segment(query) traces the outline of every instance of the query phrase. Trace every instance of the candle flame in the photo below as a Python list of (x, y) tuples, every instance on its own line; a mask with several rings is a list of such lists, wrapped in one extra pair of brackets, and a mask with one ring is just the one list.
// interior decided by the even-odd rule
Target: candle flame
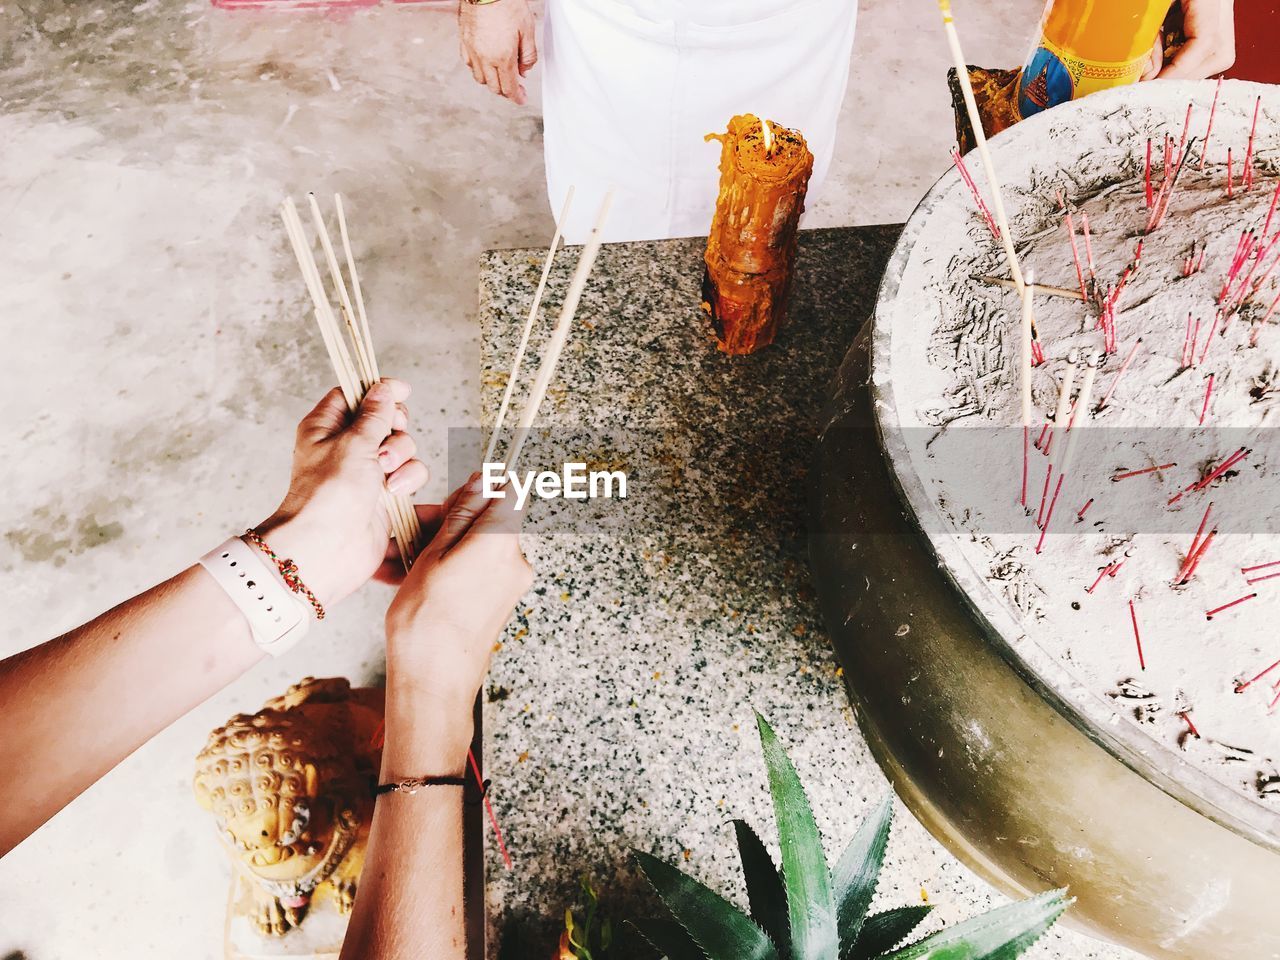
[(768, 121), (762, 118), (761, 123), (765, 147), (766, 156), (771, 156), (774, 142), (774, 137)]

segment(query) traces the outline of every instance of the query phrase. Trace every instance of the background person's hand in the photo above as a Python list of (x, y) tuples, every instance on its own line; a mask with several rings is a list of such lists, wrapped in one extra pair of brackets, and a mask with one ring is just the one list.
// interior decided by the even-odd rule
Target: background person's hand
[(386, 614), (388, 689), (408, 692), (444, 715), (465, 718), (469, 726), (472, 704), (485, 675), (493, 648), (515, 605), (532, 584), (532, 571), (521, 550), (519, 539), (520, 514), (514, 509), (514, 497), (484, 499), (478, 473), (439, 507), (435, 520), (424, 517), (424, 530), (436, 528), (431, 540), (414, 565)]
[(1183, 15), (1183, 30), (1187, 40), (1176, 52), (1168, 64), (1164, 65), (1164, 52), (1159, 36), (1152, 53), (1152, 61), (1142, 79), (1206, 79), (1227, 69), (1235, 62), (1234, 0), (1181, 0)]
[(478, 83), (519, 105), (525, 104), (527, 97), (522, 79), (538, 60), (535, 33), (535, 20), (528, 0), (499, 0), (484, 4), (473, 4), (463, 0), (459, 4), (460, 55)]
[(381, 495), (384, 486), (395, 494), (412, 494), (428, 481), (427, 467), (414, 457), (417, 447), (407, 432), (407, 410), (403, 404), (411, 389), (401, 381), (386, 379), (371, 388), (355, 418), (350, 418), (342, 394), (336, 387), (300, 422), (297, 432), (289, 490), (276, 513), (256, 529), (279, 557), (294, 560), (302, 580), (326, 606), (337, 602), (359, 588), (378, 570), (394, 547), (389, 543), (389, 522)]

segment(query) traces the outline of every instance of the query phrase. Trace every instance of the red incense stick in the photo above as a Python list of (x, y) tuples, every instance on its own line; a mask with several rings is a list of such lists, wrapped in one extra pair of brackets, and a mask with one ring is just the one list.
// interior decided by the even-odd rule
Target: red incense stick
[(1212, 344), (1219, 325), (1223, 318), (1222, 310), (1220, 307), (1215, 313), (1214, 319), (1202, 348), (1197, 362), (1201, 364), (1203, 363)]
[(1041, 433), (1034, 444), (1035, 448), (1044, 452), (1043, 447), (1045, 436), (1049, 429), (1049, 424), (1047, 421), (1043, 424)]
[(1181, 367), (1185, 369), (1190, 366), (1194, 355), (1194, 350), (1195, 344), (1192, 338), (1192, 313), (1188, 311), (1186, 331), (1181, 357)]
[(1273, 561), (1267, 563), (1241, 568), (1241, 573), (1246, 574), (1258, 570), (1272, 568), (1270, 567), (1280, 566), (1280, 561)]
[(961, 176), (971, 193), (978, 209), (984, 218), (995, 239), (1002, 240), (999, 228), (967, 168), (962, 156), (957, 148), (953, 147), (951, 153), (954, 162)]
[(1052, 500), (1050, 502), (1048, 511), (1045, 516), (1044, 521), (1035, 551), (1037, 555), (1042, 552), (1044, 541), (1051, 522), (1054, 510), (1063, 485), (1064, 474), (1060, 474), (1057, 482)]
[(1086, 588), (1086, 593), (1092, 594), (1104, 578), (1106, 578), (1113, 568), (1113, 564), (1109, 563), (1099, 571), (1097, 577), (1090, 587)]
[(1178, 715), (1184, 720), (1191, 734), (1198, 739), (1202, 739), (1200, 734), (1189, 715), (1189, 711), (1181, 711)]
[(1158, 471), (1169, 469), (1176, 466), (1176, 463), (1170, 463), (1129, 471), (1114, 475), (1110, 478), (1112, 482), (1117, 482), (1126, 479), (1147, 474)]
[[(1266, 259), (1280, 238), (1280, 232), (1264, 247), (1262, 243), (1265, 233), (1260, 237), (1255, 249), (1250, 269), (1244, 275), (1239, 286), (1233, 295), (1228, 299), (1237, 306), (1243, 303), (1250, 292), (1251, 283), (1258, 268), (1264, 259)], [(1276, 262), (1273, 261), (1272, 267), (1260, 277), (1260, 282), (1265, 282)]]
[(1189, 556), (1174, 581), (1175, 585), (1186, 584), (1194, 575), (1195, 571), (1217, 535), (1216, 527), (1204, 539)]
[(1260, 577), (1252, 578), (1246, 580), (1247, 584), (1252, 585), (1261, 582), (1280, 577), (1280, 572), (1266, 575)]
[(1249, 451), (1245, 448), (1240, 448), (1202, 479), (1194, 482), (1176, 494), (1168, 502), (1169, 506), (1180, 500), (1185, 493), (1202, 489), (1245, 457)]
[(1199, 418), (1198, 425), (1202, 426), (1206, 417), (1212, 393), (1215, 378), (1215, 374), (1210, 373), (1207, 379), (1207, 387)]
[(1252, 246), (1251, 231), (1242, 231), (1232, 258), (1228, 273), (1219, 292), (1218, 299), (1220, 303), (1226, 300), (1229, 291), (1238, 273)]
[(1070, 212), (1065, 214), (1065, 224), (1068, 234), (1075, 268), (1082, 297), (1087, 303), (1088, 295), (1075, 236), (1074, 224)]
[(1083, 235), (1086, 253), (1086, 259), (1090, 280), (1092, 281), (1096, 280), (1096, 273), (1092, 249), (1088, 215), (1082, 212), (1081, 218)]
[(1215, 88), (1215, 92), (1207, 125), (1202, 151), (1200, 166), (1200, 170), (1203, 170), (1206, 162), (1216, 109), (1217, 104), (1222, 83), (1222, 78), (1219, 78)]
[(1258, 330), (1265, 324), (1277, 308), (1277, 304), (1280, 304), (1280, 293), (1279, 291), (1273, 300), (1268, 309), (1258, 324)]
[(1196, 552), (1214, 504), (1211, 500), (1205, 510), (1190, 547), (1189, 554), (1193, 554)]
[(1148, 211), (1153, 205), (1153, 192), (1151, 176), (1152, 140), (1148, 138), (1146, 144), (1146, 150), (1144, 170), (1144, 186), (1145, 204)]
[(1046, 506), (1048, 499), (1048, 493), (1053, 471), (1053, 465), (1051, 461), (1047, 465), (1044, 485), (1036, 522), (1037, 527), (1043, 527), (1044, 518)]
[(1259, 95), (1255, 102), (1255, 108), (1242, 171), (1242, 187), (1246, 190), (1251, 189), (1253, 184), (1252, 165), (1256, 129), (1257, 125), (1261, 99)]
[(1078, 512), (1077, 517), (1077, 521), (1083, 521), (1085, 513), (1086, 513), (1094, 502), (1095, 498), (1091, 497), (1081, 508)]
[(1277, 660), (1253, 677), (1246, 681), (1237, 683), (1234, 689), (1237, 694), (1242, 693), (1250, 686), (1265, 677), (1280, 666), (1280, 660)]
[(1249, 600), (1256, 598), (1259, 595), (1255, 592), (1241, 597), (1228, 603), (1213, 609), (1206, 612), (1206, 620), (1212, 620), (1214, 616)]
[(1128, 603), (1138, 656), (1141, 671), (1145, 671), (1145, 658), (1143, 652), (1141, 637), (1139, 628), (1133, 599), (1130, 599)]
[(513, 863), (506, 847), (502, 833), (487, 792), (485, 789), (482, 774), (473, 751), (469, 749), (468, 756), (473, 774), (483, 794), (483, 798), (487, 813), (494, 831), (497, 843), (507, 869), (513, 869)]
[(1240, 448), (1202, 480), (1195, 485), (1193, 489), (1203, 489), (1232, 467), (1247, 456), (1250, 451), (1245, 448)]
[[(1270, 265), (1264, 273), (1253, 281), (1251, 289), (1241, 294), (1241, 303), (1246, 296), (1255, 295), (1272, 275), (1280, 261), (1280, 253), (1272, 260)], [(1280, 238), (1280, 231), (1278, 231), (1276, 236), (1272, 240), (1268, 246), (1268, 251)]]
[(1233, 169), (1232, 148), (1228, 147), (1227, 158), (1227, 182), (1226, 195), (1229, 199), (1233, 197)]
[(1268, 235), (1272, 220), (1277, 205), (1277, 201), (1280, 200), (1280, 182), (1278, 182), (1276, 189), (1273, 193), (1273, 197), (1269, 209), (1262, 233), (1264, 237)]
[(1184, 150), (1186, 145), (1192, 113), (1193, 105), (1190, 101), (1187, 107), (1184, 123), (1184, 126), (1179, 141), (1176, 156), (1177, 156), (1179, 165), (1183, 162), (1184, 156)]
[(1117, 385), (1129, 367), (1142, 343), (1142, 339), (1140, 336), (1133, 345), (1118, 371), (1102, 400), (1096, 409), (1100, 411), (1104, 408), (1110, 399)]
[(1029, 463), (1029, 425), (1023, 424), (1023, 455), (1020, 502), (1024, 509), (1027, 505), (1027, 487)]

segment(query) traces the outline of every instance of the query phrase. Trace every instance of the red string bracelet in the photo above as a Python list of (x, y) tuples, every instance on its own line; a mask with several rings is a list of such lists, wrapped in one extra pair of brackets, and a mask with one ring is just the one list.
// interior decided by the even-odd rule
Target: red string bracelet
[(313, 608), (317, 620), (322, 620), (326, 617), (324, 608), (316, 596), (301, 580), (297, 565), (290, 559), (281, 559), (265, 542), (255, 529), (249, 528), (243, 536), (274, 563), (286, 585), (294, 592), (303, 595)]

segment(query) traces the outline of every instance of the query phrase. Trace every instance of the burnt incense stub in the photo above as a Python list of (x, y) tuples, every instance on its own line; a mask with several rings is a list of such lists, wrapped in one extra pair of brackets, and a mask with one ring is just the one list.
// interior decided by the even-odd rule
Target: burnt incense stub
[(703, 285), (703, 308), (710, 316), (720, 350), (733, 355), (750, 354), (773, 342), (785, 318), (796, 253), (798, 227), (814, 159), (801, 133), (765, 122), (750, 114), (733, 117), (725, 133), (707, 136), (722, 143), (720, 188), (705, 257), (706, 268)]

